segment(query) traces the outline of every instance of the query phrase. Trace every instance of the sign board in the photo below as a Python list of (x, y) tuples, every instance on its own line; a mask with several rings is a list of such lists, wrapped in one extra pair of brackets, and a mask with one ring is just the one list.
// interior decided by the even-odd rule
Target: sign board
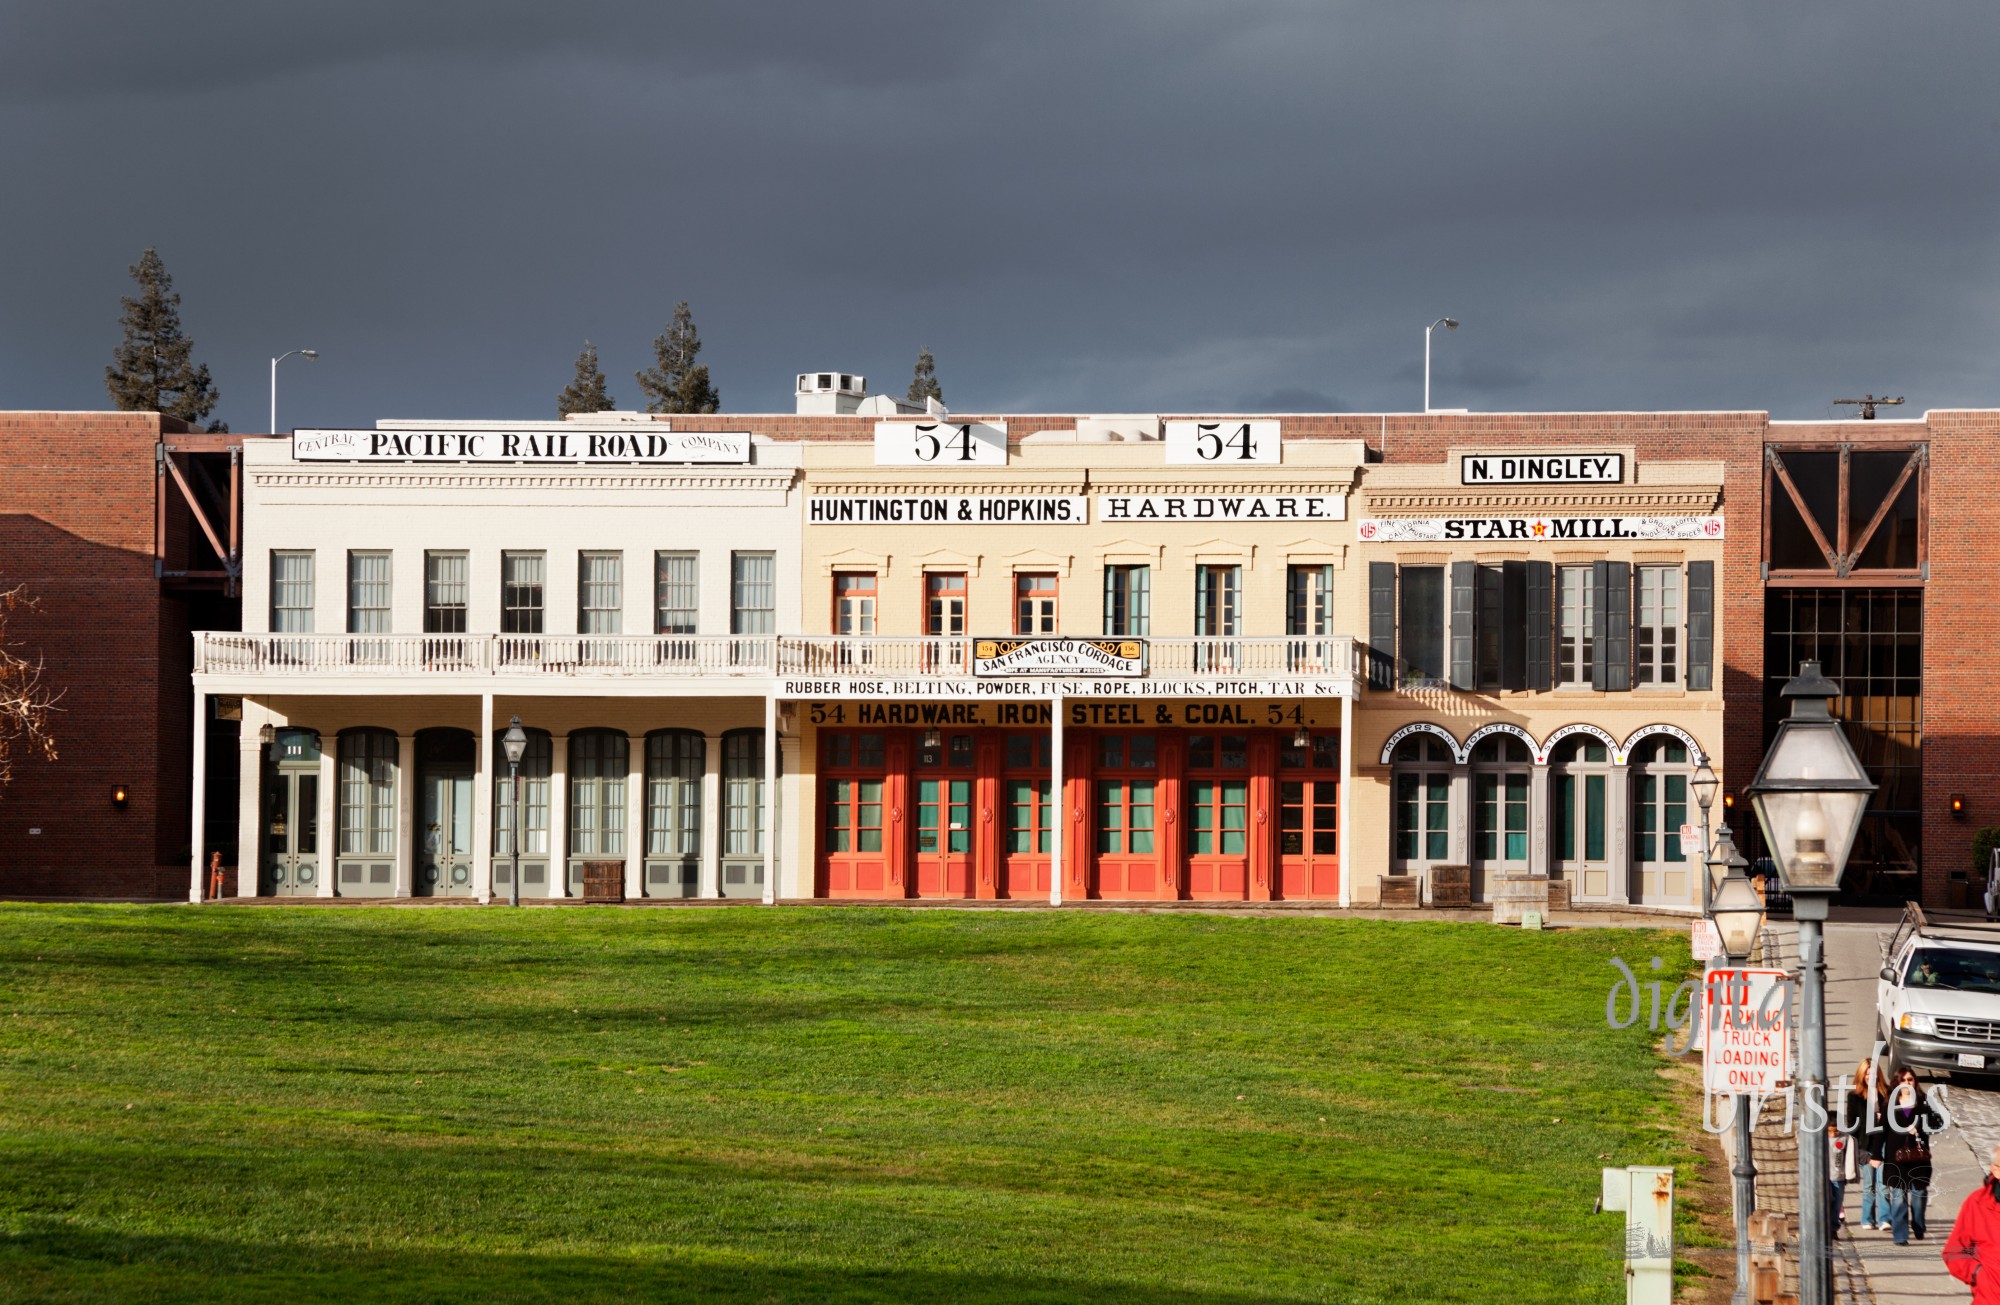
[(1553, 455), (1529, 454), (1503, 455), (1461, 454), (1461, 481), (1462, 485), (1524, 484), (1622, 483), (1624, 476), (1624, 455), (1615, 452)]
[(1701, 830), (1697, 825), (1684, 823), (1679, 828), (1679, 849), (1683, 855), (1701, 860), (1706, 857), (1707, 850), (1703, 842)]
[(292, 436), (292, 456), (297, 461), (376, 462), (580, 463), (637, 466), (706, 463), (748, 464), (752, 440), (749, 432), (692, 432), (667, 430), (664, 423), (634, 423), (627, 429), (517, 429), (370, 430), (296, 429)]
[(1281, 423), (1276, 420), (1230, 420), (1169, 420), (1164, 423), (1165, 459), (1166, 465), (1213, 465), (1278, 464), (1281, 460)]
[(1098, 495), (1099, 521), (1341, 521), (1346, 519), (1346, 498), (1340, 495)]
[(1704, 1087), (1709, 1093), (1772, 1093), (1790, 1079), (1789, 1046), (1789, 987), (1784, 985), (1785, 971), (1773, 969), (1716, 968), (1709, 971), (1702, 986), (1699, 1013), (1704, 1041)]
[(975, 676), (1062, 675), (1142, 676), (1146, 670), (1145, 644), (1141, 640), (1055, 638), (1003, 638), (975, 640), (973, 648), (973, 668)]
[(808, 524), (815, 525), (1077, 525), (1088, 523), (1088, 497), (1083, 495), (1010, 497), (994, 495), (944, 495), (910, 496), (815, 496), (808, 500)]
[(901, 679), (886, 677), (826, 677), (788, 677), (777, 680), (777, 696), (784, 699), (909, 700), (1021, 700), (1043, 698), (1117, 698), (1129, 700), (1263, 698), (1340, 700), (1351, 692), (1348, 680), (1215, 677), (1158, 678), (1152, 677), (937, 677)]
[[(1079, 726), (1149, 728), (1178, 727), (1209, 728), (1233, 726), (1293, 729), (1338, 729), (1340, 716), (1337, 706), (1262, 699), (1208, 699), (1148, 702), (1068, 700), (1063, 705), (1065, 724)], [(890, 700), (857, 700), (834, 697), (805, 702), (806, 718), (814, 725), (831, 726), (944, 728), (949, 727), (1048, 727), (1053, 721), (1053, 704), (1045, 700), (978, 701)]]
[(1692, 921), (1691, 938), (1692, 959), (1705, 963), (1724, 954), (1718, 928), (1712, 920), (1700, 918)]
[(1581, 540), (1721, 540), (1724, 536), (1724, 519), (1718, 516), (1684, 516), (1676, 517), (1506, 517), (1362, 519), (1356, 524), (1357, 537), (1364, 543), (1441, 542), (1461, 540), (1503, 540), (1529, 542), (1557, 542)]
[(1008, 463), (1007, 428), (1004, 422), (901, 421), (878, 421), (874, 428), (874, 463), (879, 466), (1003, 466)]

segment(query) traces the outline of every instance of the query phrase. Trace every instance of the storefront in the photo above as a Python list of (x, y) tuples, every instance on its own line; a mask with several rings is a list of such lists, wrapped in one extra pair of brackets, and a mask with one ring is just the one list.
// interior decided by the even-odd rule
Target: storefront
[[(1487, 900), (1501, 877), (1544, 877), (1563, 883), (1572, 902), (1700, 909), (1702, 857), (1694, 780), (1704, 765), (1720, 773), (1722, 702), (1717, 651), (1722, 632), (1715, 586), (1726, 534), (1721, 463), (1637, 459), (1634, 448), (1594, 443), (1570, 447), (1452, 448), (1443, 461), (1370, 467), (1356, 530), (1365, 565), (1369, 688), (1357, 712), (1358, 855), (1380, 875), (1435, 879), (1446, 869), (1469, 878), (1473, 900)], [(1374, 899), (1379, 884), (1369, 881), (1356, 894)]]

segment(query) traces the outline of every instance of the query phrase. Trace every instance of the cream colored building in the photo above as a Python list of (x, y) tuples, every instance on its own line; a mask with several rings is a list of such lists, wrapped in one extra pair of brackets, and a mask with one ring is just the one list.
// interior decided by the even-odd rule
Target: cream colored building
[(1700, 852), (1682, 849), (1682, 827), (1702, 824), (1696, 778), (1722, 748), (1721, 606), (1716, 595), (1725, 542), (1722, 462), (1639, 459), (1632, 447), (1585, 438), (1561, 445), (1453, 446), (1442, 460), (1370, 466), (1360, 496), (1357, 563), (1347, 571), (1371, 654), (1370, 685), (1356, 713), (1353, 774), (1358, 898), (1374, 899), (1381, 875), (1433, 877), (1441, 867), (1466, 867), (1475, 901), (1502, 875), (1548, 876), (1566, 882), (1574, 902), (1701, 908)]

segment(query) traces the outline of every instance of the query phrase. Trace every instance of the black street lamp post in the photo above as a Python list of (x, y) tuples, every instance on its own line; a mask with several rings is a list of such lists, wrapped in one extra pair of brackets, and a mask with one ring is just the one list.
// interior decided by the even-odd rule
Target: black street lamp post
[(502, 744), (510, 769), (510, 806), (512, 815), (509, 831), (510, 871), (510, 906), (519, 907), (521, 816), (518, 767), (523, 757), (529, 738), (522, 728), (519, 716), (515, 715), (502, 739)]
[(1840, 687), (1823, 676), (1817, 661), (1806, 661), (1780, 694), (1792, 700), (1792, 714), (1782, 722), (1748, 792), (1787, 893), (1791, 896), (1799, 931), (1801, 995), (1799, 1090), (1805, 1095), (1800, 1114), (1800, 1305), (1831, 1305), (1829, 1155), (1825, 1136), (1826, 1090), (1823, 926), (1875, 786), (1828, 708)]
[[(1748, 959), (1761, 929), (1764, 911), (1763, 901), (1747, 876), (1747, 863), (1735, 846), (1728, 824), (1722, 825), (1707, 863), (1714, 887), (1709, 914), (1714, 921), (1731, 968), (1740, 969)], [(1756, 1170), (1752, 1156), (1752, 1127), (1749, 1094), (1733, 1093), (1736, 1157), (1732, 1169), (1737, 1260), (1737, 1284), (1731, 1305), (1751, 1305), (1749, 1218), (1756, 1206), (1755, 1187)], [(1726, 1008), (1733, 1013), (1743, 1004), (1731, 999)]]

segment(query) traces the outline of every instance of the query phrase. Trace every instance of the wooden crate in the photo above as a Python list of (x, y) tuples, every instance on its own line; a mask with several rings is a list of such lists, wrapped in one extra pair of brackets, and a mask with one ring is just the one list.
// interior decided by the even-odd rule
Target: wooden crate
[(1547, 906), (1550, 911), (1567, 910), (1570, 905), (1571, 884), (1566, 880), (1551, 878), (1547, 886)]
[(621, 861), (589, 861), (581, 863), (583, 900), (588, 903), (622, 903), (625, 899), (625, 863)]
[(1430, 905), (1435, 908), (1467, 908), (1471, 906), (1471, 881), (1469, 865), (1437, 865), (1430, 868), (1431, 898)]
[(1401, 876), (1383, 876), (1379, 878), (1380, 892), (1380, 904), (1385, 907), (1403, 907), (1414, 908), (1421, 905), (1420, 892), (1422, 881), (1419, 877), (1405, 875)]

